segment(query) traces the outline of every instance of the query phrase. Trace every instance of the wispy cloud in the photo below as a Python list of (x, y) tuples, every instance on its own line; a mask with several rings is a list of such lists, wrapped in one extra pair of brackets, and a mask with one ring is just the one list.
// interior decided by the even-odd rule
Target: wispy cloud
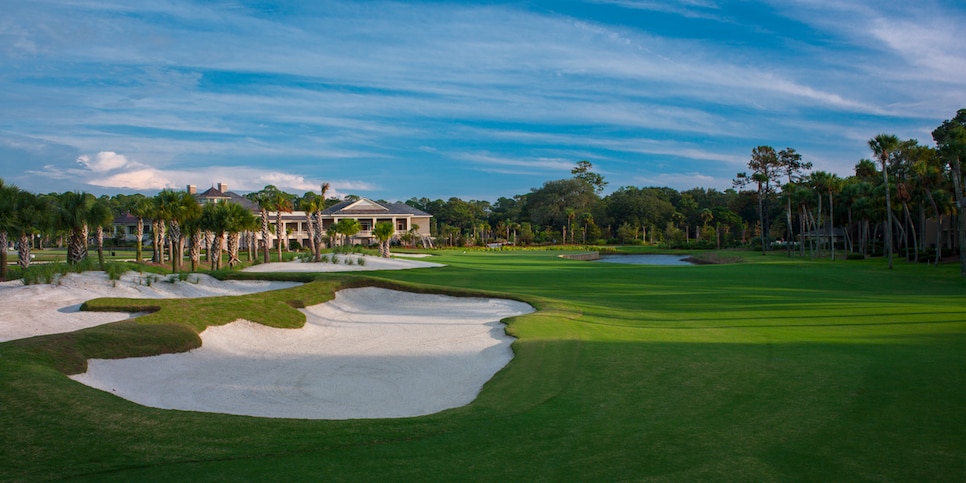
[[(522, 178), (519, 184), (534, 186), (580, 159), (592, 158), (602, 171), (625, 180), (662, 170), (670, 158), (688, 165), (675, 171), (724, 179), (755, 145), (773, 143), (838, 159), (841, 174), (864, 152), (865, 130), (921, 133), (966, 103), (966, 56), (958, 47), (958, 26), (966, 22), (964, 8), (928, 2), (922, 6), (820, 0), (754, 2), (737, 9), (722, 1), (605, 0), (568, 4), (534, 2), (526, 8), (511, 4), (355, 2), (323, 1), (266, 11), (254, 5), (170, 0), (150, 3), (51, 0), (13, 3), (0, 21), (0, 111), (0, 163), (6, 170), (16, 155), (34, 160), (30, 169), (65, 184), (147, 190), (151, 187), (221, 181), (239, 188), (272, 183), (298, 192), (323, 180), (342, 180), (341, 189), (403, 199), (421, 194), (399, 184), (397, 166), (407, 166), (407, 176), (448, 177), (441, 185), (453, 196), (484, 179)], [(31, 182), (22, 169), (3, 176)], [(2, 143), (14, 138), (31, 141), (23, 146)], [(639, 22), (612, 21), (632, 14)], [(28, 143), (48, 148), (31, 153)], [(456, 169), (437, 169), (446, 161)]]

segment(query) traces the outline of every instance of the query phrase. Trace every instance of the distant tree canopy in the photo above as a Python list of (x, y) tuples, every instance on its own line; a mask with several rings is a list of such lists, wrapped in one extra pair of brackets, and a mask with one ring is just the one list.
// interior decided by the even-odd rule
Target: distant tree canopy
[[(753, 244), (763, 250), (780, 246), (790, 253), (834, 256), (833, 248), (864, 256), (899, 252), (912, 261), (928, 256), (931, 262), (958, 246), (966, 247), (966, 206), (962, 165), (966, 151), (966, 108), (931, 132), (936, 148), (880, 133), (868, 141), (870, 159), (857, 160), (853, 175), (844, 178), (823, 171), (811, 172), (812, 164), (793, 148), (778, 150), (763, 144), (752, 149), (746, 171), (735, 174), (734, 189), (693, 188), (682, 192), (668, 187), (621, 186), (607, 195), (602, 194), (608, 183), (587, 160), (577, 162), (568, 178), (547, 181), (525, 193), (497, 198), (495, 202), (480, 200), (411, 198), (404, 203), (433, 215), (430, 230), (440, 245), (484, 244), (496, 241), (520, 244), (571, 243), (655, 243), (673, 247), (723, 247)], [(196, 224), (180, 193), (164, 192), (153, 198), (138, 194), (95, 197), (82, 193), (32, 195), (0, 180), (0, 241), (22, 242), (27, 251), (35, 238), (38, 244), (69, 244), (72, 264), (87, 256), (86, 243), (92, 232), (104, 227), (106, 212), (117, 216), (128, 212), (140, 220), (152, 220), (154, 261), (167, 243), (169, 250), (179, 251), (185, 230), (193, 237)], [(323, 184), (320, 193), (288, 194), (271, 185), (245, 196), (259, 205), (262, 237), (268, 238), (270, 212), (304, 211), (315, 214), (341, 200), (327, 197), (328, 184)], [(959, 243), (954, 245), (941, 232), (944, 226), (956, 229)], [(948, 218), (932, 233), (927, 233), (927, 219)], [(962, 271), (966, 275), (966, 252), (960, 251)], [(352, 227), (340, 226), (339, 234), (346, 238)], [(29, 263), (28, 253), (20, 253), (21, 264)], [(247, 222), (245, 230), (254, 231), (260, 228)], [(268, 260), (267, 244), (263, 244), (264, 260)], [(319, 247), (324, 232), (318, 227)], [(352, 194), (343, 200), (359, 199)]]

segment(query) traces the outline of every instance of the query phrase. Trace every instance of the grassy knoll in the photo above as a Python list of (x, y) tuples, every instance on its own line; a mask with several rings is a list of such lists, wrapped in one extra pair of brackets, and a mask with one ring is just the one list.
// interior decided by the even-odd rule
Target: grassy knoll
[[(436, 258), (450, 267), (346, 276), (330, 275), (303, 287), (237, 298), (166, 302), (103, 300), (90, 304), (105, 308), (150, 302), (152, 313), (138, 320), (68, 334), (0, 344), (0, 427), (4, 450), (0, 455), (0, 479), (169, 480), (174, 479), (483, 480), (871, 480), (962, 481), (966, 475), (966, 287), (956, 267), (899, 264), (889, 272), (881, 261), (805, 261), (778, 254), (747, 256), (745, 263), (688, 267), (652, 267), (570, 261), (557, 258), (557, 252), (448, 252)], [(183, 350), (195, 340), (202, 321), (224, 323), (243, 312), (247, 318), (282, 327), (300, 324), (293, 307), (326, 300), (337, 285), (364, 283), (367, 276), (382, 284), (401, 283), (419, 290), (437, 287), (504, 293), (533, 303), (541, 311), (511, 320), (516, 358), (484, 388), (474, 404), (427, 417), (393, 420), (321, 421), (279, 420), (149, 409), (69, 381), (61, 372), (75, 367), (78, 355), (120, 354)]]

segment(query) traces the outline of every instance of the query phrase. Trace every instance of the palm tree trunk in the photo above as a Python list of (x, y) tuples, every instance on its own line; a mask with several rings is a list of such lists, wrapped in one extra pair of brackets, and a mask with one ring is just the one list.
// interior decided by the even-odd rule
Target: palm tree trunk
[(854, 241), (852, 235), (853, 221), (853, 217), (852, 208), (850, 205), (847, 211), (848, 220), (847, 221), (848, 227), (846, 231), (846, 238), (848, 246), (848, 253), (853, 255), (854, 251)]
[(268, 210), (262, 209), (260, 213), (261, 215), (262, 227), (263, 259), (263, 263), (269, 263), (270, 259), (269, 220)]
[(171, 249), (169, 250), (172, 264), (172, 272), (178, 272), (181, 268), (181, 260), (183, 256), (183, 240), (179, 222), (175, 220), (170, 221), (169, 236)]
[(98, 226), (96, 230), (98, 260), (100, 269), (104, 271), (104, 261), (103, 246), (104, 232), (102, 226)]
[(805, 234), (807, 231), (807, 217), (806, 217), (804, 205), (800, 205), (799, 210), (800, 240), (799, 238), (800, 254), (803, 258), (805, 255)]
[(0, 282), (6, 281), (7, 273), (8, 256), (7, 252), (8, 242), (8, 235), (6, 231), (0, 230)]
[(893, 218), (891, 208), (891, 197), (890, 193), (887, 169), (887, 160), (882, 160), (883, 170), (883, 176), (885, 188), (885, 196), (887, 220), (886, 226), (889, 228), (885, 231), (885, 242), (888, 259), (888, 268), (893, 269), (893, 247), (892, 230)]
[(276, 241), (277, 245), (278, 257), (277, 261), (282, 263), (282, 251), (283, 237), (282, 239), (283, 230), (281, 216), (281, 209), (276, 212)]
[(831, 254), (831, 260), (834, 261), (835, 259), (834, 227), (834, 216), (833, 195), (830, 189), (828, 194), (830, 207), (829, 210), (829, 246)]
[[(936, 252), (935, 263), (938, 267), (942, 244), (941, 236), (942, 230), (942, 215), (939, 210), (931, 191), (927, 189), (926, 192), (928, 200), (936, 216)], [(925, 237), (925, 225), (923, 222), (923, 234)], [(926, 244), (924, 240), (922, 244)]]
[(74, 230), (70, 236), (68, 244), (68, 263), (72, 265), (77, 264), (87, 256), (86, 244), (82, 230)]
[(139, 264), (142, 262), (143, 249), (144, 220), (140, 217), (137, 218), (136, 233), (136, 257), (135, 262)]
[(239, 234), (236, 232), (232, 232), (228, 234), (227, 242), (227, 246), (229, 255), (229, 259), (228, 263), (229, 267), (233, 267), (241, 262), (238, 257), (239, 245)]
[(766, 253), (766, 231), (764, 219), (764, 194), (761, 186), (759, 183), (758, 194), (758, 206), (759, 216), (760, 234), (762, 253), (763, 257)]
[(316, 226), (315, 230), (315, 241), (316, 251), (314, 254), (314, 261), (318, 262), (321, 258), (321, 250), (323, 245), (323, 241), (324, 233), (323, 226), (322, 211), (320, 210), (315, 212), (315, 222)]
[(214, 238), (214, 233), (206, 229), (203, 234), (203, 245), (206, 250), (206, 261), (210, 263), (213, 259)]
[(316, 251), (315, 232), (315, 228), (312, 213), (306, 212), (306, 219), (307, 240), (309, 245), (310, 253), (312, 253), (314, 258)]
[[(918, 256), (919, 252), (918, 243), (918, 236), (915, 230), (915, 226), (912, 220), (910, 211), (907, 202), (903, 202), (903, 206), (905, 214), (907, 224), (911, 232), (913, 243), (913, 255), (912, 259), (916, 262), (918, 262)], [(908, 235), (906, 239), (907, 261), (909, 260), (908, 251)]]
[(961, 161), (958, 155), (953, 163), (953, 180), (958, 217), (958, 224), (957, 228), (961, 269), (961, 276), (966, 276), (966, 207), (963, 202), (962, 182)]
[(209, 251), (214, 251), (214, 256), (211, 260), (211, 265), (213, 270), (221, 270), (222, 247), (224, 240), (224, 233), (216, 233), (212, 247)]
[(189, 255), (191, 267), (191, 271), (193, 272), (197, 270), (197, 266), (200, 262), (200, 256), (204, 235), (200, 229), (195, 229), (190, 236), (190, 242)]
[(787, 255), (790, 259), (792, 253), (792, 249), (793, 231), (792, 216), (791, 205), (791, 197), (789, 196), (787, 200), (786, 217), (788, 236), (787, 251)]
[[(30, 234), (23, 232), (19, 238), (18, 257), (18, 264), (21, 269), (28, 269), (30, 262), (30, 253), (31, 245)], [(4, 238), (3, 243), (3, 251), (6, 252), (6, 241)], [(7, 234), (2, 234), (5, 239)], [(4, 266), (6, 266), (6, 260), (4, 260)]]

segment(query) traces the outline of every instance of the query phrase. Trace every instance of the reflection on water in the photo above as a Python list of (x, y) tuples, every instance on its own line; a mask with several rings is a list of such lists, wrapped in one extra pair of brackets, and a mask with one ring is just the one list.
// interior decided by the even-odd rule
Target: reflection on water
[(635, 255), (602, 255), (598, 262), (647, 265), (678, 266), (693, 265), (693, 263), (686, 261), (687, 256), (675, 255), (641, 254)]

